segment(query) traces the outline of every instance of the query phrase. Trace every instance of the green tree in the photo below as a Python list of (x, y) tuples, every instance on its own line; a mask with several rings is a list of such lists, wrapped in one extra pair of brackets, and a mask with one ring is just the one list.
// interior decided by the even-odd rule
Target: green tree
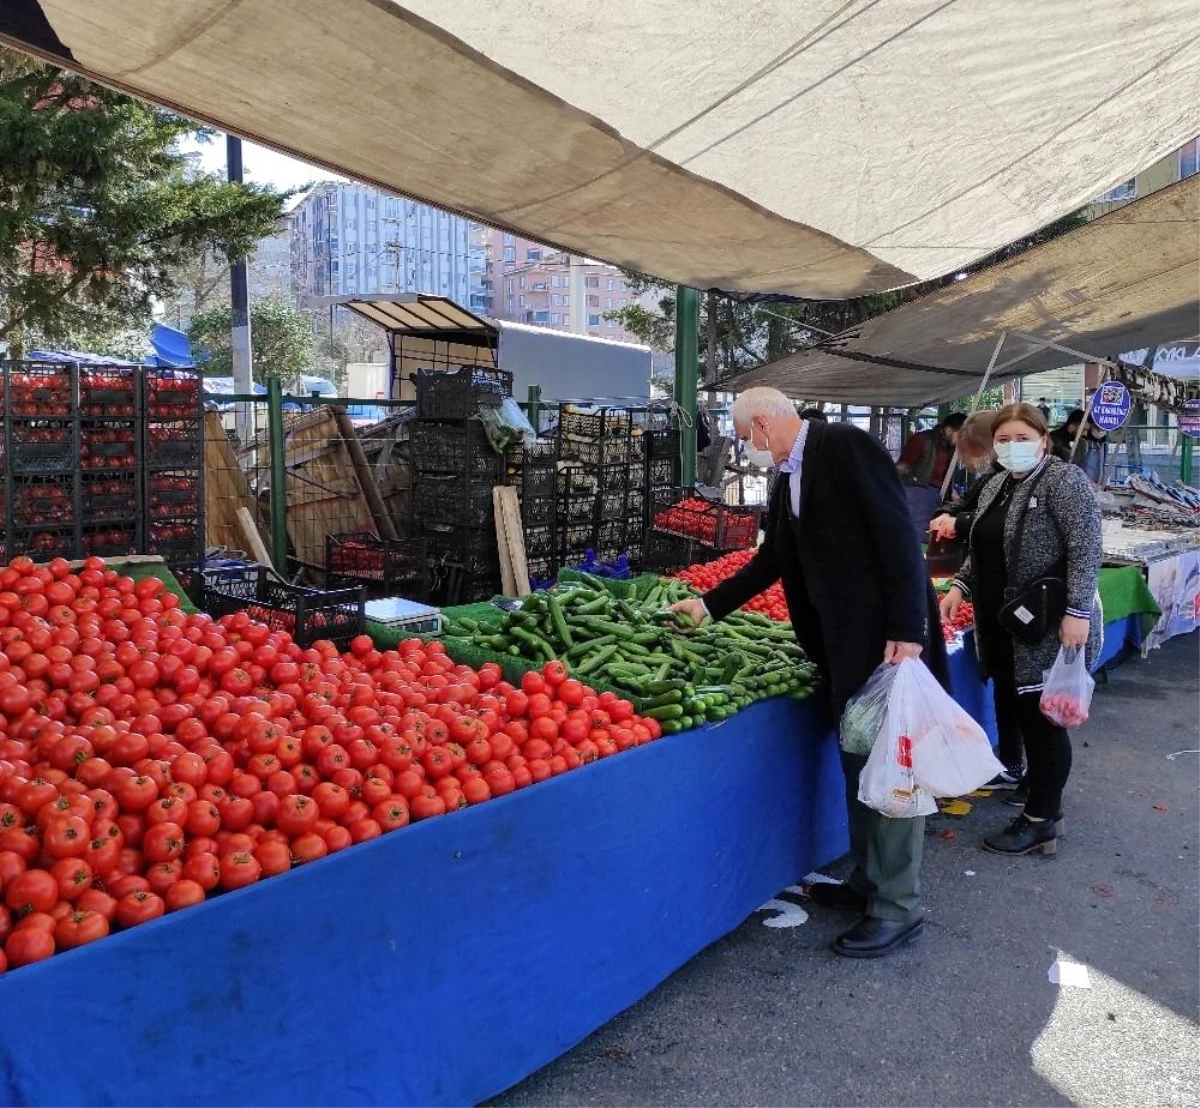
[[(312, 372), (314, 353), (314, 340), (308, 317), (302, 312), (274, 299), (252, 301), (250, 308), (253, 378), (262, 384), (270, 374), (279, 376), (289, 388), (297, 384), (300, 376)], [(198, 357), (208, 356), (203, 365), (205, 375), (229, 376), (233, 374), (231, 335), (231, 309), (226, 304), (197, 314), (190, 320), (189, 337)]]
[(149, 326), (152, 305), (174, 293), (181, 269), (210, 251), (226, 261), (248, 255), (257, 241), (277, 226), (287, 194), (259, 186), (229, 183), (215, 175), (197, 173), (178, 147), (183, 138), (207, 138), (210, 132), (191, 121), (115, 92), (79, 76), (0, 48), (0, 339), (17, 352), (32, 342), (65, 345)]

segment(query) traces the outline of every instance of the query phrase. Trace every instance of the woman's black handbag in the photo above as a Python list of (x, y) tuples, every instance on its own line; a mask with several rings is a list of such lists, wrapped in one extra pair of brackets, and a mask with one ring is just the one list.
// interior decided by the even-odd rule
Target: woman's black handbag
[[(1048, 573), (1020, 589), (1009, 587), (1004, 590), (1005, 602), (997, 614), (998, 623), (1020, 641), (1030, 644), (1040, 642), (1059, 625), (1066, 612), (1067, 594), (1064, 566), (1058, 575)], [(1019, 552), (1024, 532), (1029, 503), (1036, 490), (1036, 485), (1046, 473), (1045, 469), (1035, 480), (1015, 529), (1011, 550), (1014, 555)], [(1008, 559), (1008, 564), (1015, 565), (1017, 559), (1013, 556)]]

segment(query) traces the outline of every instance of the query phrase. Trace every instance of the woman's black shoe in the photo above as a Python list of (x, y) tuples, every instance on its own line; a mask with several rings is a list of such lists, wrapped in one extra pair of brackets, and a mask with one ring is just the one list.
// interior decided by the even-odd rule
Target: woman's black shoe
[(834, 941), (832, 948), (834, 952), (845, 957), (862, 958), (873, 958), (882, 957), (897, 947), (913, 940), (923, 932), (924, 918), (920, 917), (910, 921), (895, 921), (866, 916), (854, 927)]
[(1022, 778), (1017, 785), (1005, 794), (1002, 798), (1003, 803), (1010, 806), (1023, 809), (1029, 800), (1029, 787), (1027, 778)]
[(1023, 855), (1039, 850), (1045, 855), (1053, 855), (1056, 851), (1057, 828), (1055, 820), (1032, 821), (1023, 814), (1012, 821), (1008, 827), (998, 835), (984, 840), (983, 849), (998, 854), (1013, 856)]

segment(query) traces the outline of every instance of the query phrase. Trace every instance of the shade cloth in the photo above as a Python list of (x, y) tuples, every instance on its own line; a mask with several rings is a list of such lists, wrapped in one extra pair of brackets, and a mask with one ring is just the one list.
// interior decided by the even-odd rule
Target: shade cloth
[(318, 165), (573, 251), (698, 287), (822, 297), (853, 297), (953, 271), (1069, 213), (1180, 147), (1200, 132), (1194, 0), (1131, 4), (1100, 0), (807, 0), (614, 0), (602, 8), (549, 0), (337, 0), (7, 0), (0, 8), (0, 36), (135, 93)]

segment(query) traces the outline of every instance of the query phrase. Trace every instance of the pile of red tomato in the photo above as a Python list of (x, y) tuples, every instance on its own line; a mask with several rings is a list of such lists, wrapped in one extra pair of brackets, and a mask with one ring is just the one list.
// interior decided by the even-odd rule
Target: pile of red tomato
[(656, 529), (727, 549), (739, 549), (752, 547), (756, 543), (759, 527), (758, 511), (714, 503), (692, 496), (654, 515), (653, 525)]
[[(740, 570), (753, 558), (755, 550), (743, 550), (730, 553), (711, 562), (693, 565), (674, 575), (702, 592), (706, 592)], [(786, 623), (790, 618), (781, 584), (777, 582), (743, 606), (743, 610), (758, 612), (772, 619)]]
[(382, 653), (363, 635), (345, 655), (325, 641), (305, 650), (241, 612), (218, 620), (182, 612), (177, 598), (153, 577), (134, 582), (90, 558), (79, 572), (60, 559), (40, 567), (21, 557), (0, 572), (0, 971), (24, 965), (196, 903), (221, 890), (237, 889), (405, 826), (503, 795), (659, 737), (661, 729), (611, 693), (598, 696), (555, 662), (510, 686), (494, 664), (476, 670), (453, 663), (440, 644), (411, 640)]

